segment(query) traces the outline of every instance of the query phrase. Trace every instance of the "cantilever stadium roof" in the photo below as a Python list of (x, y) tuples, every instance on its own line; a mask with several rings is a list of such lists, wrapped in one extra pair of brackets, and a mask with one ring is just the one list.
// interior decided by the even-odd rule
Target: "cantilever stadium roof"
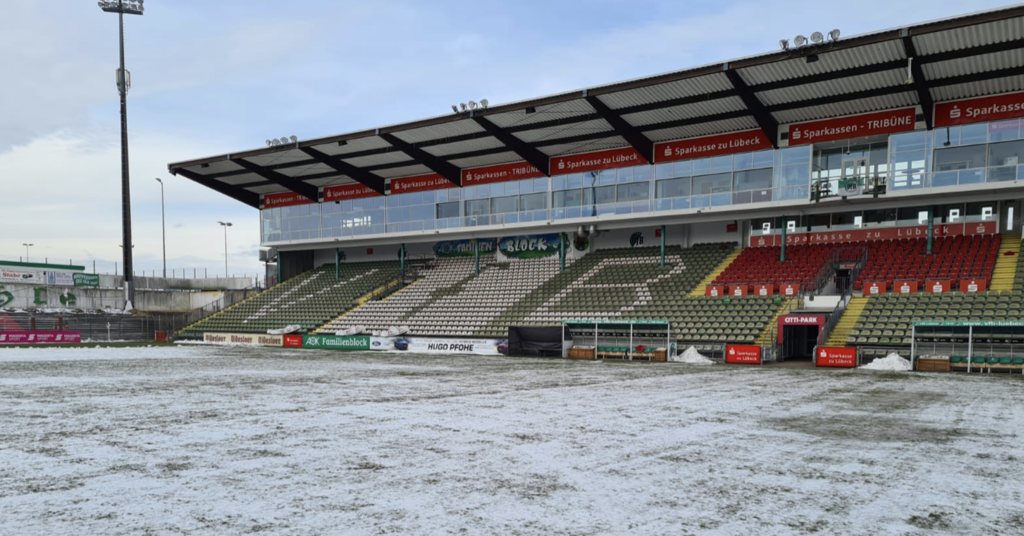
[(934, 102), (1024, 90), (1024, 4), (1000, 9), (850, 37), (828, 42), (482, 109), (283, 145), (169, 164), (169, 170), (256, 208), (260, 206), (260, 195), (292, 191), (317, 201), (319, 187), (360, 183), (383, 194), (392, 178), (436, 173), (461, 186), (461, 169), (523, 160), (548, 173), (550, 157), (632, 145), (650, 163), (655, 142), (760, 128), (775, 145), (783, 124), (919, 105), (927, 128), (931, 128)]

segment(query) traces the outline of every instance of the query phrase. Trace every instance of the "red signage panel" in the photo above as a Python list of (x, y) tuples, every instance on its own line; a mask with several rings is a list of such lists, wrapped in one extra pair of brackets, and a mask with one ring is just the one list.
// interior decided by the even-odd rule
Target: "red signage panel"
[(815, 359), (815, 365), (825, 367), (837, 367), (852, 368), (856, 367), (857, 359), (857, 352), (856, 348), (840, 347), (819, 347)]
[(795, 124), (791, 125), (789, 129), (789, 146), (793, 146), (890, 133), (914, 130), (916, 122), (916, 107), (910, 107), (901, 109)]
[(913, 294), (918, 292), (918, 280), (901, 280), (899, 281), (895, 281), (893, 291), (898, 294)]
[(81, 332), (77, 331), (0, 331), (0, 345), (5, 344), (58, 344), (81, 343)]
[(797, 295), (800, 289), (800, 284), (790, 283), (783, 283), (779, 285), (779, 293), (784, 296), (793, 297)]
[(966, 293), (972, 293), (983, 292), (987, 290), (987, 285), (988, 281), (985, 279), (966, 279), (960, 281), (960, 291)]
[(461, 174), (463, 186), (470, 186), (474, 185), (534, 178), (544, 176), (544, 173), (531, 164), (524, 162), (513, 162), (515, 163), (502, 164), (484, 167), (462, 170)]
[(754, 130), (659, 143), (655, 145), (655, 161), (658, 163), (699, 158), (759, 150), (772, 148), (771, 140), (759, 129)]
[(759, 346), (743, 345), (736, 345), (728, 344), (726, 351), (726, 363), (747, 364), (761, 364), (761, 349)]
[(427, 174), (411, 177), (395, 178), (390, 181), (390, 190), (391, 194), (409, 193), (413, 192), (442, 189), (456, 186), (442, 176), (437, 174)]
[(925, 287), (925, 291), (929, 293), (947, 293), (951, 291), (951, 280), (926, 280)]
[(639, 165), (645, 163), (643, 157), (632, 147), (600, 151), (595, 152), (554, 157), (550, 161), (550, 170), (552, 174), (559, 174), (599, 170)]
[[(786, 238), (786, 245), (792, 245), (843, 243), (867, 241), (890, 240), (909, 238), (926, 238), (928, 234), (927, 226), (911, 226), (907, 227), (890, 227), (804, 233), (787, 233)], [(934, 225), (934, 236), (939, 237), (994, 234), (997, 232), (997, 225), (995, 221), (966, 223)], [(760, 236), (751, 236), (749, 242), (751, 247), (779, 246), (782, 239), (781, 235), (762, 235)]]
[(935, 104), (934, 127), (943, 127), (1013, 118), (1024, 117), (1024, 92), (1021, 92)]
[(283, 347), (291, 347), (302, 348), (302, 335), (288, 334), (283, 336)]
[(726, 296), (726, 289), (725, 285), (706, 285), (705, 295), (709, 297), (722, 297)]
[(870, 281), (865, 284), (863, 288), (863, 295), (878, 295), (886, 293), (887, 287), (887, 281)]
[(778, 318), (777, 341), (780, 345), (783, 341), (784, 329), (785, 326), (816, 325), (819, 329), (825, 325), (826, 320), (824, 315), (802, 314), (796, 314), (792, 315), (780, 315)]
[(264, 195), (263, 200), (263, 208), (266, 209), (278, 207), (300, 205), (314, 203), (315, 201), (293, 192), (284, 192), (286, 193), (268, 194)]
[(747, 296), (748, 286), (744, 284), (740, 285), (729, 285), (729, 295), (733, 297), (743, 297)]
[(323, 198), (324, 202), (377, 196), (381, 194), (363, 184), (348, 185), (327, 187), (323, 189)]
[(774, 294), (774, 285), (770, 284), (753, 284), (753, 295), (758, 296), (769, 296)]

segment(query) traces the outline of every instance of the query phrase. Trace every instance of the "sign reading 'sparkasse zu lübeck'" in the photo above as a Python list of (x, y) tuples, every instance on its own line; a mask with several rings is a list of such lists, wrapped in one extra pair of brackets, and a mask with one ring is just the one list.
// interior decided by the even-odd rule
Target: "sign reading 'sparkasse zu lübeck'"
[(601, 170), (639, 165), (645, 162), (640, 153), (631, 147), (554, 157), (550, 161), (550, 170), (552, 174), (561, 174)]
[(659, 163), (754, 151), (773, 148), (771, 142), (760, 129), (704, 137), (665, 142), (656, 144), (654, 154), (655, 162)]

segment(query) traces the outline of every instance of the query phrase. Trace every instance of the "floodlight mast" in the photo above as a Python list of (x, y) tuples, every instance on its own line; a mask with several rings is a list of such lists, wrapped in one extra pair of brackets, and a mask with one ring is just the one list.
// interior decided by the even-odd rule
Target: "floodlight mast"
[[(144, 15), (143, 0), (100, 0), (98, 4), (102, 11), (110, 13), (117, 13), (119, 18), (119, 44), (120, 66), (118, 73), (117, 82), (120, 100), (121, 132), (122, 218), (122, 244), (132, 244), (131, 229), (130, 186), (127, 119), (127, 83), (128, 78), (125, 68), (124, 35), (124, 25), (123, 18), (124, 14), (135, 15)], [(125, 311), (133, 308), (135, 286), (134, 281), (132, 248), (126, 246), (123, 250), (125, 301)]]

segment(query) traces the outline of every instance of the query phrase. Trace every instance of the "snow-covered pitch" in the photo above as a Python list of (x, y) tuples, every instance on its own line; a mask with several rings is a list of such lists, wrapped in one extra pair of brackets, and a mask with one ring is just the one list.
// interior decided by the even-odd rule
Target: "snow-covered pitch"
[(192, 346), (119, 349), (0, 349), (0, 535), (88, 534), (296, 534), (409, 535), (772, 534), (1019, 534), (1024, 532), (1024, 386), (1021, 376), (784, 369), (471, 357), (430, 357)]

